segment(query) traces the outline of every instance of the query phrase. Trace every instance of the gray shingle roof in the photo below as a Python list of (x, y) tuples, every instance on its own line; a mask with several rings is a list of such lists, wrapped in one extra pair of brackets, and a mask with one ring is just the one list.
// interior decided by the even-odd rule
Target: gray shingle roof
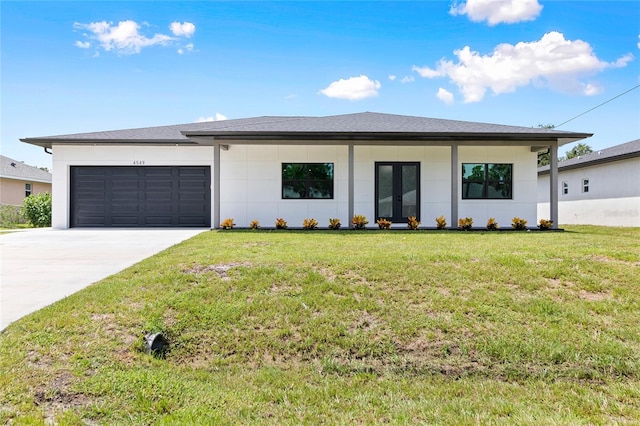
[(321, 117), (262, 117), (257, 119), (233, 120), (214, 122), (209, 123), (211, 127), (184, 131), (188, 135), (221, 135), (271, 133), (285, 134), (290, 133), (317, 133), (321, 134), (332, 133), (341, 133), (348, 134), (352, 133), (431, 134), (517, 134), (555, 136), (573, 135), (576, 133), (546, 129), (452, 120), (400, 115), (367, 112), (361, 113)]
[[(600, 150), (581, 156), (558, 162), (558, 169), (559, 171), (591, 166), (597, 164), (621, 160), (640, 156), (640, 138), (632, 141)], [(550, 165), (539, 167), (538, 174), (544, 174), (549, 173)]]
[(5, 178), (23, 180), (27, 181), (46, 182), (50, 183), (52, 179), (52, 175), (48, 172), (32, 166), (27, 165), (19, 161), (0, 155), (0, 177)]
[(336, 139), (348, 139), (357, 135), (364, 139), (376, 136), (395, 139), (412, 138), (428, 138), (467, 137), (477, 139), (499, 138), (504, 139), (527, 138), (549, 140), (557, 138), (576, 140), (591, 136), (591, 134), (560, 131), (549, 129), (522, 127), (389, 114), (367, 112), (361, 113), (321, 117), (283, 116), (265, 116), (261, 117), (155, 127), (30, 138), (21, 139), (21, 141), (50, 148), (52, 143), (175, 143), (185, 144), (198, 143), (188, 137), (214, 136), (218, 138), (245, 138), (249, 139), (270, 138), (303, 138), (311, 139), (331, 136)]

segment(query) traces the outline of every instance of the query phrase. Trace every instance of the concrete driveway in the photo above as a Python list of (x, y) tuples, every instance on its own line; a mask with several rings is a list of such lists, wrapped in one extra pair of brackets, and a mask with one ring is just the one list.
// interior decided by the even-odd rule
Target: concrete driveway
[(50, 228), (15, 231), (0, 236), (0, 330), (4, 329), (12, 322), (26, 315), (42, 308), (110, 275), (118, 272), (146, 258), (180, 242), (207, 230), (203, 228), (171, 229), (82, 229), (54, 230)]

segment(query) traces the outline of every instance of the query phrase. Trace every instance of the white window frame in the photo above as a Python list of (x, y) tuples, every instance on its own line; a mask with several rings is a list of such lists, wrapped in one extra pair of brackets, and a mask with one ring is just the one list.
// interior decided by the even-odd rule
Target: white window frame
[(562, 194), (564, 195), (568, 195), (569, 191), (569, 185), (567, 181), (563, 181), (562, 184)]
[(588, 178), (583, 178), (582, 181), (582, 192), (584, 193), (588, 193), (589, 191), (589, 183), (590, 183)]

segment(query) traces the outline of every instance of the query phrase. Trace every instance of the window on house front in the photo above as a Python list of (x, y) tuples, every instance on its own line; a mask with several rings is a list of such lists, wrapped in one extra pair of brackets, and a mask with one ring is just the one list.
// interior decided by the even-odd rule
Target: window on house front
[(589, 192), (589, 179), (583, 179), (582, 182), (582, 192), (586, 193)]
[(562, 181), (562, 191), (563, 195), (567, 195), (569, 191), (569, 189), (568, 182), (564, 181), (563, 183)]
[(512, 174), (513, 164), (479, 163), (463, 163), (462, 168), (462, 199), (512, 199)]
[(32, 193), (32, 184), (30, 183), (25, 183), (25, 198), (31, 195)]
[(333, 199), (334, 163), (282, 163), (282, 199)]

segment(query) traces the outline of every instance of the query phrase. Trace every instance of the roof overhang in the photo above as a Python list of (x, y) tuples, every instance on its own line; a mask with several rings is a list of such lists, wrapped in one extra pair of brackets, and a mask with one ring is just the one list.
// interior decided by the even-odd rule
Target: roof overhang
[(321, 132), (235, 132), (231, 133), (219, 132), (200, 132), (186, 131), (181, 133), (192, 141), (205, 145), (224, 144), (299, 144), (303, 142), (311, 142), (315, 145), (383, 145), (391, 143), (398, 145), (417, 145), (450, 146), (454, 144), (461, 145), (478, 145), (479, 141), (483, 145), (506, 146), (529, 146), (534, 147), (538, 150), (545, 149), (554, 144), (562, 145), (592, 136), (592, 134), (573, 134), (569, 137), (559, 138), (555, 135), (535, 133), (447, 133), (427, 132), (423, 133), (387, 132), (341, 132), (337, 133)]
[(193, 140), (186, 139), (172, 140), (166, 140), (156, 139), (150, 140), (128, 139), (60, 139), (54, 138), (50, 139), (42, 138), (22, 138), (20, 141), (44, 148), (51, 148), (55, 145), (85, 145), (120, 146), (124, 145), (147, 146), (187, 145), (198, 145), (199, 143)]

